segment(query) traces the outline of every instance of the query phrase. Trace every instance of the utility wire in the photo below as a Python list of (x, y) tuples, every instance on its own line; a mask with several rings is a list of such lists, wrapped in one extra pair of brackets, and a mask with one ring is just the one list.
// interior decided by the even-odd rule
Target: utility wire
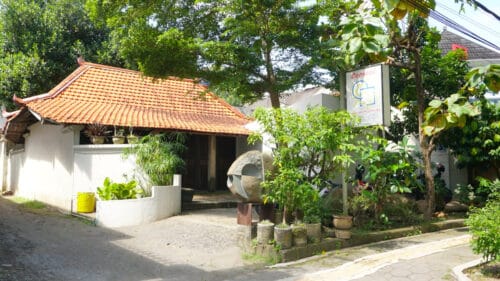
[(445, 25), (450, 27), (484, 44), (498, 51), (500, 51), (500, 47), (483, 38), (452, 20), (438, 12), (433, 10), (430, 11), (430, 16), (434, 19), (444, 24)]
[(484, 11), (490, 14), (498, 20), (500, 21), (500, 16), (499, 16), (495, 13), (479, 2), (475, 0), (473, 0), (473, 2), (476, 6), (480, 8)]
[(457, 11), (442, 3), (436, 3), (437, 5), (448, 12), (453, 14), (454, 16), (458, 16), (473, 25), (479, 27), (495, 36), (500, 37), (500, 31), (495, 30), (490, 27), (483, 24), (477, 21), (472, 18), (468, 17), (466, 13), (461, 13)]

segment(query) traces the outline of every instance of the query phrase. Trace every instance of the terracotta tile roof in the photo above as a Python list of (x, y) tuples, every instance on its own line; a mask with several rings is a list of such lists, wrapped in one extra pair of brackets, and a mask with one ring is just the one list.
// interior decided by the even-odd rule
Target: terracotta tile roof
[(59, 123), (72, 124), (81, 124), (98, 123), (109, 125), (164, 129), (213, 134), (248, 135), (249, 131), (243, 127), (250, 121), (245, 116), (194, 80), (177, 78), (155, 79), (143, 76), (140, 72), (86, 62), (82, 62), (80, 67), (49, 92), (45, 94), (24, 99), (15, 99), (15, 101), (25, 106), (43, 118)]

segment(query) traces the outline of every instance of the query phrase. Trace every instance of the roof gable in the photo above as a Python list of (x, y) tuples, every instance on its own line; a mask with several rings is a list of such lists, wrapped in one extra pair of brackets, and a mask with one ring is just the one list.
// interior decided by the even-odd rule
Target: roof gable
[(442, 51), (443, 55), (447, 53), (452, 50), (454, 44), (466, 48), (468, 57), (468, 60), (487, 59), (500, 59), (500, 52), (493, 51), (474, 42), (461, 36), (444, 29), (441, 35), (441, 39), (439, 43), (439, 47)]
[(100, 123), (105, 125), (126, 126), (186, 131), (213, 134), (247, 135), (248, 131), (243, 126), (249, 122), (245, 116), (194, 80), (177, 78), (155, 79), (144, 76), (139, 72), (120, 68), (86, 62), (82, 62), (80, 67), (50, 91), (45, 94), (24, 99), (15, 100), (43, 118), (57, 123), (72, 124), (79, 124)]

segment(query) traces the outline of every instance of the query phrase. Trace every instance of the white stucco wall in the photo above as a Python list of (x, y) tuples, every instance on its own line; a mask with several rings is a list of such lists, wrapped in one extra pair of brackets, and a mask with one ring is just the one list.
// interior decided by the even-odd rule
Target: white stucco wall
[(69, 210), (71, 204), (72, 182), (72, 176), (74, 133), (71, 127), (64, 127), (60, 125), (55, 125), (36, 123), (27, 128), (31, 132), (25, 135), (25, 141), (24, 152), (19, 151), (10, 153), (9, 173), (9, 188), (15, 191), (16, 195), (30, 199), (41, 201), (56, 207)]
[(181, 190), (180, 186), (154, 186), (152, 189), (152, 196), (150, 197), (137, 199), (121, 200), (97, 201), (96, 212), (96, 219), (97, 225), (107, 227), (117, 227), (139, 225), (166, 218), (181, 213)]
[(128, 144), (120, 145), (102, 144), (104, 145), (76, 145), (74, 148), (74, 161), (73, 193), (75, 196), (77, 192), (96, 192), (98, 186), (102, 186), (104, 179), (108, 177), (115, 182), (124, 182), (128, 176), (128, 180), (132, 180), (135, 166), (133, 156), (125, 160), (122, 156), (123, 149), (129, 146)]
[(21, 179), (20, 175), (20, 171), (21, 171), (25, 161), (25, 152), (24, 147), (23, 149), (11, 150), (8, 153), (7, 169), (6, 182), (6, 189), (17, 193), (18, 186)]

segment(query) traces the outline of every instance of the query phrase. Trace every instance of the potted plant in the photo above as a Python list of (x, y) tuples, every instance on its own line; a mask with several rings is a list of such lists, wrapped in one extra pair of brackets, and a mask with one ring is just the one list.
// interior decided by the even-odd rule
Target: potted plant
[(306, 229), (307, 237), (308, 241), (312, 242), (313, 243), (319, 242), (321, 239), (321, 229), (322, 231), (321, 224), (321, 217), (320, 208), (318, 204), (314, 204), (311, 206), (309, 206), (309, 208), (305, 210), (304, 215), (304, 221)]
[(268, 220), (263, 220), (257, 224), (257, 242), (260, 244), (266, 244), (271, 240), (273, 239), (273, 235), (274, 223)]
[(137, 144), (139, 140), (138, 136), (134, 135), (133, 132), (133, 128), (134, 127), (130, 126), (129, 131), (129, 135), (127, 135), (127, 142), (130, 144)]
[(87, 124), (85, 131), (85, 133), (90, 139), (93, 144), (103, 144), (105, 140), (106, 135), (109, 133), (107, 126), (97, 123)]
[(292, 245), (292, 229), (289, 225), (285, 223), (277, 224), (274, 228), (274, 239), (279, 246), (283, 249), (287, 249), (291, 247)]
[(120, 128), (121, 129), (117, 129), (115, 125), (114, 130), (114, 134), (112, 138), (112, 140), (114, 144), (124, 144), (125, 140), (124, 131), (124, 129)]
[(295, 246), (305, 246), (307, 243), (307, 233), (305, 224), (299, 221), (291, 225), (292, 232), (293, 244)]

